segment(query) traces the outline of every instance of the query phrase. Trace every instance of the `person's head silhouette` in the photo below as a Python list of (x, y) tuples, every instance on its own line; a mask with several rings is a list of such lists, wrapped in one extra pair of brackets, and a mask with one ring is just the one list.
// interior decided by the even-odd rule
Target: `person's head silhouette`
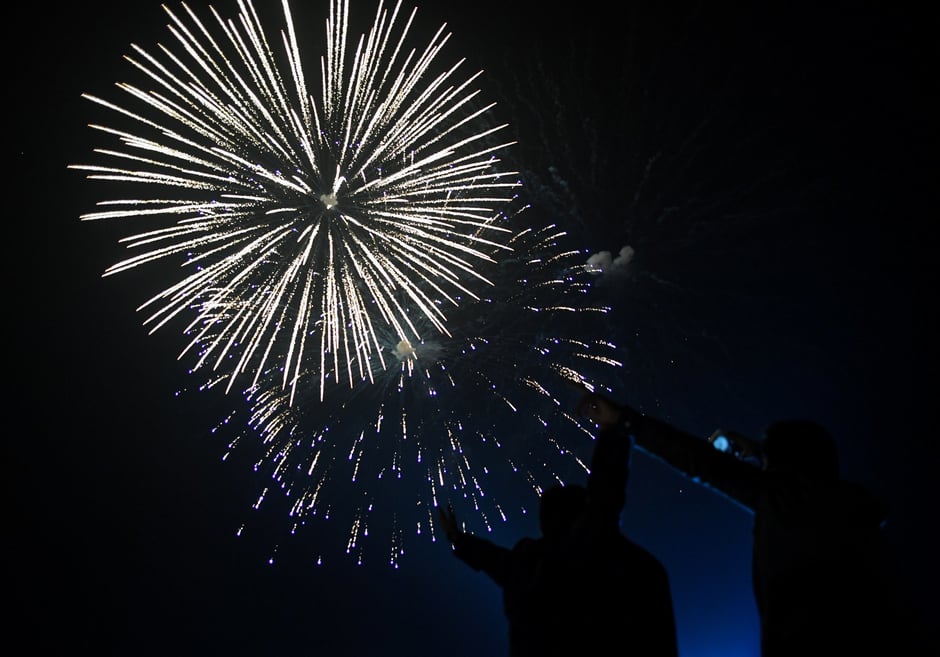
[(539, 518), (541, 533), (547, 538), (553, 538), (563, 535), (571, 529), (585, 508), (587, 501), (587, 489), (580, 485), (562, 485), (558, 484), (545, 490), (540, 498), (539, 507)]
[(827, 430), (815, 422), (804, 420), (782, 420), (771, 423), (765, 430), (762, 448), (764, 454), (765, 466), (768, 471), (791, 473), (822, 481), (831, 481), (839, 478), (839, 465), (837, 444)]

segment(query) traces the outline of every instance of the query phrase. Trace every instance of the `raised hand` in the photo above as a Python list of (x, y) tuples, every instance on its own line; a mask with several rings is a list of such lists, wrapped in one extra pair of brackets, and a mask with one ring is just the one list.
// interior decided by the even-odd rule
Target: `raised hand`
[(445, 535), (452, 544), (456, 541), (460, 533), (459, 525), (452, 507), (449, 503), (446, 508), (438, 507), (438, 514), (441, 525)]

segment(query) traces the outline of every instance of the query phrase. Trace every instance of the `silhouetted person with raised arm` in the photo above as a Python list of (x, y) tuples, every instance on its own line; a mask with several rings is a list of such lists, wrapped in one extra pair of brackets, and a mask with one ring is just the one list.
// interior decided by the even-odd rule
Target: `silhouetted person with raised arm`
[[(753, 589), (761, 625), (761, 652), (763, 657), (789, 657), (866, 654), (901, 655), (917, 641), (906, 633), (913, 626), (903, 619), (893, 560), (882, 532), (886, 510), (863, 486), (840, 479), (837, 445), (829, 433), (817, 423), (803, 420), (778, 421), (769, 425), (760, 441), (718, 431), (708, 439), (697, 437), (621, 404), (616, 412), (619, 422), (628, 427), (636, 446), (704, 485), (719, 490), (754, 512), (752, 572)], [(718, 440), (727, 441), (729, 449), (722, 451), (715, 447)]]
[(596, 423), (598, 430), (586, 486), (560, 485), (544, 490), (539, 503), (540, 538), (523, 538), (510, 549), (461, 530), (452, 508), (439, 509), (440, 520), (456, 556), (477, 571), (483, 571), (501, 587), (509, 632), (509, 656), (514, 657), (562, 657), (622, 652), (650, 657), (677, 657), (678, 651), (670, 582), (662, 563), (645, 549), (628, 539), (620, 530), (620, 515), (625, 503), (632, 442), (619, 415), (619, 407), (598, 396), (589, 394), (579, 403), (578, 413)]

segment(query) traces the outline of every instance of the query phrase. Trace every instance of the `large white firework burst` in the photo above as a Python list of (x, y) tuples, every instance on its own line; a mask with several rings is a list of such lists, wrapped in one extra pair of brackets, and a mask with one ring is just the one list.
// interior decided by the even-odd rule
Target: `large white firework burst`
[(95, 151), (111, 163), (74, 165), (94, 179), (119, 182), (140, 191), (140, 196), (103, 201), (100, 210), (83, 215), (82, 220), (127, 219), (143, 222), (148, 228), (122, 240), (139, 253), (106, 269), (107, 276), (159, 260), (179, 262), (188, 273), (141, 305), (152, 332), (182, 315), (188, 342), (180, 357), (191, 355), (194, 368), (226, 373), (229, 389), (242, 373), (255, 378), (273, 366), (283, 372), (282, 385), (296, 382), (301, 371), (316, 370), (321, 394), (329, 374), (352, 385), (385, 366), (377, 332), (416, 335), (415, 310), (430, 333), (448, 335), (446, 308), (477, 297), (489, 283), (476, 269), (507, 237), (493, 221), (518, 184), (511, 172), (498, 172), (496, 152), (510, 144), (494, 142), (492, 135), (502, 128), (479, 120), (492, 106), (479, 104), (472, 86), (480, 73), (458, 79), (459, 65), (437, 68), (438, 57), (449, 36), (442, 28), (420, 49), (408, 42), (415, 11), (403, 18), (400, 3), (390, 11), (379, 1), (372, 29), (354, 42), (348, 34), (348, 2), (331, 1), (318, 90), (309, 90), (302, 54), (287, 1), (282, 2), (285, 22), (278, 49), (271, 44), (250, 0), (239, 0), (238, 20), (225, 20), (212, 8), (213, 22), (207, 25), (184, 3), (181, 17), (166, 8), (175, 44), (159, 46), (157, 55), (135, 45), (127, 60), (152, 86), (117, 84), (126, 95), (124, 105), (89, 94), (85, 97), (117, 113), (126, 127), (93, 125), (120, 145)]

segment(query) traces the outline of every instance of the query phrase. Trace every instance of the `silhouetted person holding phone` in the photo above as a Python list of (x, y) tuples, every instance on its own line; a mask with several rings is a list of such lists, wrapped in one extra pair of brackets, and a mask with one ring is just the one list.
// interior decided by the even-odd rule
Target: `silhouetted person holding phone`
[(916, 640), (907, 634), (895, 580), (895, 570), (882, 529), (886, 514), (884, 507), (863, 486), (840, 479), (837, 446), (830, 434), (816, 422), (788, 419), (769, 424), (761, 441), (719, 431), (707, 439), (699, 438), (621, 404), (616, 410), (617, 422), (628, 428), (638, 447), (702, 484), (720, 491), (754, 512), (752, 574), (753, 589), (761, 625), (761, 649), (763, 657), (788, 657), (861, 654), (900, 655)]
[(620, 651), (650, 657), (677, 657), (678, 650), (670, 584), (666, 570), (658, 559), (620, 532), (620, 515), (625, 504), (632, 443), (617, 407), (598, 395), (588, 394), (582, 399), (577, 411), (599, 427), (586, 486), (560, 485), (544, 490), (539, 502), (540, 538), (523, 538), (510, 549), (461, 530), (452, 508), (439, 509), (440, 521), (457, 557), (476, 570), (485, 572), (501, 588), (509, 630), (509, 653), (510, 657), (593, 655)]

